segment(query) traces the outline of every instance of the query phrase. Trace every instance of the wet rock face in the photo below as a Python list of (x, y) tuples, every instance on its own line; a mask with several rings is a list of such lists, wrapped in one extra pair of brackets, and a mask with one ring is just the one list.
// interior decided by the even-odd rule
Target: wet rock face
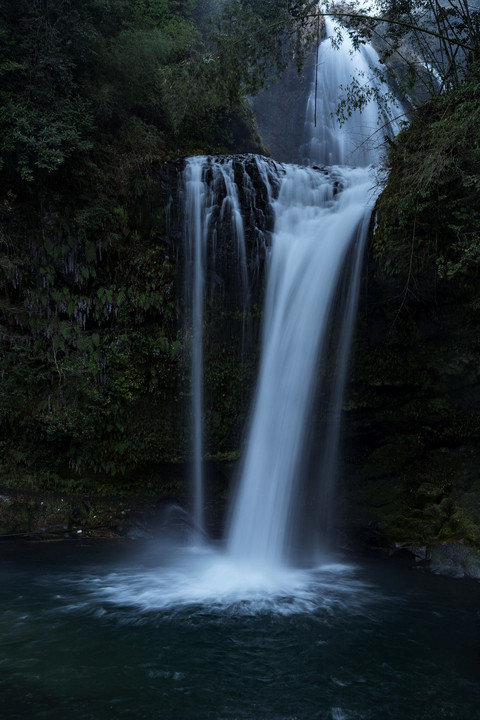
[[(226, 211), (225, 204), (229, 202), (229, 189), (226, 180), (233, 181), (242, 218), (243, 229), (250, 264), (258, 262), (258, 255), (262, 261), (264, 247), (270, 243), (270, 234), (273, 228), (274, 216), (271, 200), (276, 198), (280, 183), (279, 177), (282, 173), (281, 167), (266, 158), (260, 158), (262, 169), (255, 155), (237, 155), (205, 158), (203, 177), (209, 190), (214, 197), (209, 223), (210, 232), (209, 245), (215, 244), (213, 255), (219, 273), (232, 267), (236, 258), (236, 249), (233, 243), (234, 230), (230, 213)], [(180, 191), (184, 196), (184, 188)]]
[[(261, 156), (240, 154), (229, 156), (204, 156), (202, 176), (209, 197), (206, 201), (209, 206), (206, 279), (209, 293), (218, 296), (231, 307), (239, 301), (239, 284), (240, 274), (236, 221), (231, 211), (231, 192), (234, 187), (245, 243), (248, 279), (252, 298), (262, 291), (264, 262), (274, 222), (272, 202), (277, 195), (283, 170), (277, 163)], [(185, 256), (185, 204), (186, 200), (185, 171), (188, 159), (183, 158), (161, 164), (157, 174), (157, 178), (166, 215), (165, 232), (158, 240), (173, 247), (177, 260), (177, 291), (183, 304), (184, 291), (182, 280), (187, 260)]]
[(250, 398), (255, 379), (263, 298), (265, 265), (274, 219), (272, 201), (277, 196), (283, 168), (269, 159), (251, 155), (233, 155), (187, 159), (185, 173), (179, 177), (177, 224), (174, 235), (181, 235), (181, 241), (176, 241), (177, 263), (177, 291), (179, 300), (182, 341), (188, 364), (193, 332), (193, 294), (198, 273), (197, 255), (193, 248), (202, 247), (203, 265), (202, 278), (203, 294), (202, 344), (204, 355), (204, 392), (205, 396), (204, 431), (207, 459), (229, 459), (238, 454), (250, 404)]
[(409, 298), (408, 307), (402, 307), (402, 287), (399, 281), (386, 277), (370, 254), (365, 265), (363, 289), (360, 305), (351, 390), (346, 412), (346, 438), (345, 483), (343, 489), (344, 525), (353, 536), (369, 546), (388, 548), (426, 547), (426, 565), (435, 572), (476, 577), (477, 549), (480, 545), (480, 374), (479, 319), (470, 310), (470, 298), (462, 296), (446, 285), (423, 283), (418, 299)]
[(476, 548), (466, 545), (463, 539), (457, 541), (447, 542), (429, 547), (411, 548), (410, 549), (417, 563), (424, 566), (432, 572), (436, 574), (444, 575), (456, 578), (468, 578), (480, 580), (480, 551)]
[(117, 526), (121, 519), (124, 506), (120, 500), (109, 503), (102, 499), (93, 499), (86, 497), (10, 491), (0, 496), (0, 539), (23, 537), (38, 539), (61, 539), (82, 536), (102, 536), (117, 535)]
[(267, 89), (259, 93), (254, 99), (253, 104), (258, 124), (264, 143), (274, 158), (283, 162), (299, 162), (299, 148), (305, 140), (303, 136), (308, 95), (314, 70), (314, 53), (301, 72), (293, 63), (286, 69), (281, 78)]

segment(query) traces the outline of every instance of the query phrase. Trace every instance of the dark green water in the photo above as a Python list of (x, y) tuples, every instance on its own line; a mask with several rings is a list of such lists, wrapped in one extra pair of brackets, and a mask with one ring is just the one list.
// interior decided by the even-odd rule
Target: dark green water
[(372, 719), (379, 720), (474, 720), (480, 717), (480, 584), (431, 576), (399, 566), (344, 557), (312, 571), (260, 578), (245, 570), (238, 573), (222, 557), (211, 552), (191, 553), (156, 547), (143, 548), (133, 555), (126, 547), (73, 543), (0, 545), (0, 717), (6, 720), (21, 719), (36, 720), (177, 719), (254, 720)]

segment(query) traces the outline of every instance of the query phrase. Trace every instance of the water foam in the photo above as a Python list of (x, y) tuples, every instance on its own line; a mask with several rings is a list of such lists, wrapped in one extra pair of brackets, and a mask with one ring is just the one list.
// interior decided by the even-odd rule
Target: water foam
[(103, 573), (99, 572), (65, 579), (65, 583), (75, 588), (80, 595), (74, 603), (67, 603), (67, 609), (76, 610), (80, 607), (90, 610), (115, 613), (120, 608), (135, 609), (135, 622), (139, 613), (163, 612), (168, 616), (186, 612), (192, 616), (198, 614), (203, 617), (206, 608), (210, 617), (216, 613), (238, 616), (265, 614), (285, 616), (306, 613), (318, 613), (326, 615), (343, 611), (357, 614), (372, 597), (372, 588), (358, 580), (355, 567), (344, 562), (327, 561), (313, 569), (270, 568), (264, 564), (242, 563), (211, 547), (196, 548), (170, 548), (168, 563), (151, 567), (125, 567)]

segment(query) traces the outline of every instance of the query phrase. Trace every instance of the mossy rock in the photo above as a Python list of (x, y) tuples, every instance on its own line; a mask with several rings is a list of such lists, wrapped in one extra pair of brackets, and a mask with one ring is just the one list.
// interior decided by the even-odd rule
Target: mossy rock
[(453, 517), (459, 528), (461, 528), (466, 540), (476, 547), (480, 548), (480, 490), (475, 491), (462, 494), (456, 500)]
[(375, 449), (366, 459), (363, 468), (363, 473), (366, 475), (379, 473), (384, 475), (395, 474), (399, 473), (404, 468), (411, 463), (421, 457), (424, 449), (416, 437), (403, 437), (390, 441)]

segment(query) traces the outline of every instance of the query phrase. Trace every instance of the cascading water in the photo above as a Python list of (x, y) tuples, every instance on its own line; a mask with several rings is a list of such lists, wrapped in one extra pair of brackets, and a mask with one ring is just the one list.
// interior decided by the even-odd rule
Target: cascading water
[[(308, 103), (306, 129), (309, 139), (304, 148), (311, 163), (354, 163), (364, 166), (355, 170), (337, 166), (326, 175), (311, 169), (286, 166), (278, 199), (274, 205), (276, 218), (269, 271), (262, 343), (263, 351), (253, 412), (228, 534), (228, 551), (239, 561), (269, 566), (281, 566), (301, 556), (311, 556), (317, 548), (316, 538), (322, 537), (323, 549), (332, 524), (332, 503), (340, 429), (340, 421), (358, 293), (362, 254), (375, 192), (371, 191), (375, 181), (368, 166), (379, 160), (379, 137), (372, 148), (372, 137), (387, 124), (389, 134), (396, 132), (395, 117), (400, 113), (397, 104), (391, 104), (380, 112), (376, 103), (370, 101), (361, 113), (355, 111), (342, 127), (335, 118), (338, 88), (350, 86), (353, 79), (374, 82), (384, 95), (388, 89), (378, 84), (374, 72), (379, 60), (371, 47), (354, 50), (348, 38), (335, 50), (329, 38), (340, 29), (333, 22), (326, 20), (327, 39), (318, 48), (319, 81), (314, 79)], [(301, 507), (302, 476), (307, 468), (308, 443), (307, 438), (314, 395), (327, 398), (329, 420), (324, 437), (314, 439), (322, 447), (318, 497), (313, 520), (317, 532), (307, 523)], [(340, 278), (348, 272), (351, 277), (345, 304), (336, 315), (339, 331), (332, 333), (332, 311)], [(335, 359), (333, 379), (319, 378), (319, 370), (332, 352)], [(331, 348), (331, 337), (338, 337), (336, 347)]]
[[(399, 130), (398, 118), (402, 111), (397, 103), (387, 101), (391, 94), (387, 85), (380, 80), (382, 69), (378, 55), (371, 45), (365, 44), (355, 49), (350, 38), (340, 25), (329, 18), (325, 18), (326, 39), (318, 46), (317, 64), (308, 99), (304, 132), (304, 143), (300, 150), (301, 162), (305, 164), (316, 163), (330, 165), (366, 166), (379, 163), (384, 135), (394, 136)], [(381, 108), (373, 97), (360, 109), (345, 108), (343, 123), (336, 114), (343, 99), (348, 100), (348, 91), (353, 84), (358, 88), (376, 88), (378, 96), (386, 99)]]
[(203, 469), (203, 328), (205, 269), (207, 212), (208, 202), (202, 180), (203, 166), (203, 158), (195, 158), (188, 163), (185, 175), (186, 198), (185, 203), (185, 227), (187, 264), (186, 283), (187, 290), (191, 287), (192, 360), (191, 364), (192, 404), (193, 504), (193, 512), (194, 524), (197, 532), (202, 533), (204, 528)]
[[(280, 165), (263, 158), (255, 158), (257, 184), (273, 209), (274, 223), (271, 247), (267, 252), (267, 283), (260, 368), (246, 444), (240, 466), (238, 485), (228, 524), (227, 553), (239, 565), (278, 569), (312, 556), (325, 542), (332, 524), (333, 492), (340, 432), (340, 421), (357, 300), (363, 248), (375, 195), (375, 180), (370, 166), (379, 161), (380, 132), (388, 121), (390, 134), (396, 133), (395, 119), (400, 109), (392, 104), (380, 112), (375, 102), (369, 102), (361, 114), (355, 111), (342, 127), (334, 117), (339, 86), (348, 87), (352, 81), (375, 82), (382, 95), (387, 93), (374, 74), (379, 60), (371, 47), (354, 50), (348, 38), (335, 50), (327, 37), (318, 49), (318, 81), (313, 80), (307, 111), (306, 132), (309, 138), (301, 150), (308, 163), (337, 164), (327, 169)], [(194, 458), (196, 481), (195, 523), (202, 523), (202, 421), (203, 313), (208, 252), (214, 266), (217, 244), (225, 241), (220, 226), (235, 238), (239, 277), (244, 297), (248, 297), (248, 265), (240, 193), (247, 194), (254, 207), (257, 193), (245, 165), (235, 172), (230, 158), (193, 158), (188, 161), (185, 176), (186, 198), (186, 223), (191, 269), (187, 277), (192, 286)], [(312, 430), (311, 410), (320, 398), (324, 414), (321, 437)], [(327, 21), (327, 36), (338, 35), (338, 26)], [(316, 457), (317, 470), (312, 470), (312, 457)], [(346, 162), (360, 165), (356, 168), (343, 166)], [(231, 218), (225, 227), (225, 213)]]
[[(235, 167), (241, 172), (243, 185), (241, 191), (244, 207), (252, 205), (252, 216), (254, 221), (255, 190), (247, 170), (241, 160), (230, 157), (212, 158), (197, 156), (188, 159), (183, 176), (185, 217), (184, 228), (186, 269), (185, 274), (185, 289), (192, 340), (191, 361), (192, 430), (193, 520), (198, 536), (205, 535), (204, 518), (204, 439), (203, 434), (204, 412), (204, 316), (206, 297), (215, 285), (225, 283), (219, 267), (217, 240), (219, 234), (227, 247), (223, 251), (234, 271), (236, 298), (242, 309), (242, 329), (241, 348), (243, 353), (245, 341), (245, 326), (249, 302), (250, 288), (244, 226), (239, 189), (235, 181)], [(251, 162), (257, 169), (257, 162)]]
[[(307, 447), (306, 440), (320, 361), (326, 361), (331, 327), (330, 315), (340, 277), (345, 268), (345, 261), (355, 240), (359, 241), (358, 258), (365, 235), (364, 219), (371, 200), (372, 176), (368, 169), (338, 169), (329, 174), (295, 166), (286, 167), (278, 199), (275, 203), (276, 218), (269, 270), (262, 342), (263, 350), (255, 401), (240, 477), (238, 495), (233, 509), (227, 548), (237, 560), (270, 566), (283, 565), (301, 548), (298, 531), (304, 523), (297, 521), (297, 503), (301, 489), (301, 479)], [(342, 370), (342, 386), (333, 391), (335, 403), (341, 403), (346, 370)], [(340, 343), (342, 353), (349, 354), (345, 341)], [(338, 361), (343, 368), (347, 361), (341, 356)]]

